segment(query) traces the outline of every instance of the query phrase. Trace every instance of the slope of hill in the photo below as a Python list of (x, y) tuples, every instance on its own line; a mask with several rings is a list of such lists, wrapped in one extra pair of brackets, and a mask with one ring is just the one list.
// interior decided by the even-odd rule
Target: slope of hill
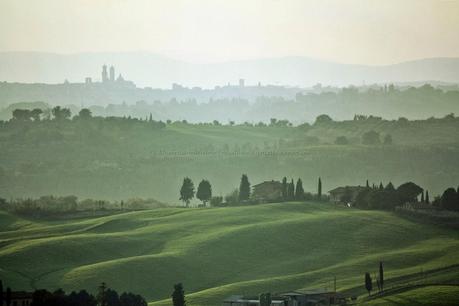
[(392, 279), (418, 273), (421, 268), (428, 274), (431, 269), (443, 268), (443, 273), (435, 276), (438, 282), (447, 282), (458, 278), (459, 272), (453, 267), (459, 263), (459, 233), (408, 221), (386, 212), (354, 210), (325, 203), (291, 203), (209, 209), (192, 209), (168, 208), (122, 214), (91, 219), (47, 222), (22, 220), (4, 213), (0, 214), (0, 278), (15, 289), (52, 288), (62, 287), (66, 290), (85, 288), (94, 290), (102, 280), (119, 291), (127, 290), (142, 294), (155, 305), (170, 305), (169, 298), (173, 283), (184, 282), (189, 305), (216, 305), (228, 295), (239, 293), (247, 294), (265, 291), (283, 291), (307, 287), (330, 287), (333, 276), (337, 277), (339, 289), (356, 295), (364, 294), (362, 279), (366, 271), (376, 272), (380, 259), (385, 262), (386, 285), (390, 287)]
[(247, 84), (256, 84), (260, 82), (264, 84), (275, 84), (309, 86), (317, 83), (339, 85), (385, 82), (399, 82), (432, 81), (459, 82), (459, 58), (434, 58), (417, 60), (384, 66), (372, 66), (343, 64), (302, 57), (293, 57), (273, 58), (206, 64), (193, 64), (146, 52), (57, 54), (34, 52), (1, 52), (0, 57), (0, 80), (5, 81), (27, 82), (60, 83), (67, 79), (72, 82), (82, 82), (84, 78), (90, 76), (96, 79), (100, 79), (100, 67), (105, 63), (114, 65), (126, 77), (142, 87), (149, 86), (156, 88), (169, 88), (171, 83), (180, 83), (189, 86), (199, 86), (210, 88), (230, 82), (235, 83), (240, 77), (248, 80)]
[[(367, 178), (371, 183), (390, 182), (397, 186), (410, 180), (429, 190), (432, 197), (438, 194), (450, 185), (459, 181), (459, 166), (457, 136), (459, 129), (459, 118), (403, 122), (375, 120), (339, 122), (308, 127), (271, 127), (196, 125), (172, 123), (161, 129), (156, 129), (148, 122), (96, 118), (87, 122), (77, 120), (62, 122), (48, 121), (5, 124), (0, 130), (0, 197), (6, 198), (27, 197), (38, 197), (44, 195), (74, 195), (80, 198), (89, 198), (117, 200), (136, 197), (153, 198), (163, 202), (178, 203), (178, 189), (184, 176), (189, 176), (197, 185), (202, 178), (210, 180), (215, 195), (225, 195), (238, 186), (241, 174), (246, 173), (253, 184), (266, 180), (301, 177), (306, 191), (312, 192), (316, 190), (318, 176), (322, 177), (325, 191), (346, 184), (364, 185)], [(381, 133), (382, 140), (386, 134), (392, 135), (393, 145), (360, 145), (362, 135), (371, 129)], [(349, 145), (334, 145), (335, 139), (340, 136), (346, 136), (349, 141)]]
[(382, 297), (362, 304), (362, 305), (375, 306), (398, 306), (409, 305), (436, 306), (440, 305), (445, 306), (453, 306), (457, 305), (459, 298), (459, 286), (451, 286), (442, 285), (438, 286), (433, 286), (419, 287), (399, 293)]

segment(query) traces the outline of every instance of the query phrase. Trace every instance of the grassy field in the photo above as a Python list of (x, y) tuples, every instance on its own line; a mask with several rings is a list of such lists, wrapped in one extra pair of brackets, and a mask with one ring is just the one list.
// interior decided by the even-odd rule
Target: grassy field
[(385, 261), (386, 287), (415, 279), (422, 269), (425, 281), (446, 283), (458, 278), (459, 270), (459, 233), (406, 220), (386, 212), (356, 210), (323, 203), (299, 203), (294, 202), (243, 207), (200, 209), (165, 208), (80, 220), (52, 221), (28, 221), (0, 212), (0, 278), (15, 289), (54, 288), (62, 287), (66, 290), (85, 288), (93, 291), (101, 281), (120, 291), (127, 290), (142, 294), (154, 305), (170, 305), (169, 298), (174, 283), (183, 282), (190, 305), (218, 305), (222, 299), (231, 294), (254, 294), (265, 291), (278, 292), (302, 288), (327, 287), (331, 289), (333, 277), (336, 276), (338, 289), (354, 295), (364, 296), (363, 276), (366, 271), (377, 273), (379, 260)]
[(403, 292), (379, 298), (362, 304), (368, 306), (392, 306), (405, 305), (442, 306), (453, 306), (458, 305), (459, 297), (459, 286), (449, 286), (441, 285), (439, 286), (429, 286), (407, 290)]

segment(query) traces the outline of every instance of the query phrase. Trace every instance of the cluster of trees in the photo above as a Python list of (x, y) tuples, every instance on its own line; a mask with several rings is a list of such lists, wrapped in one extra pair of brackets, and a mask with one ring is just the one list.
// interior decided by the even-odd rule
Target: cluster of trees
[[(35, 290), (32, 295), (32, 302), (31, 306), (147, 306), (147, 303), (142, 296), (129, 292), (125, 292), (120, 295), (114, 290), (106, 287), (105, 283), (102, 283), (99, 287), (97, 296), (92, 295), (85, 290), (80, 290), (79, 292), (73, 291), (67, 295), (62, 289), (58, 289), (53, 292), (43, 289)], [(12, 306), (12, 290), (8, 287), (5, 293), (3, 291), (3, 284), (0, 279), (0, 305)]]
[(452, 187), (450, 187), (445, 190), (440, 197), (436, 197), (433, 202), (432, 204), (436, 207), (438, 207), (447, 210), (455, 211), (459, 211), (459, 187), (456, 189)]
[[(383, 264), (381, 261), (379, 264), (379, 273), (377, 277), (375, 274), (376, 283), (378, 288), (378, 292), (383, 292), (384, 290), (384, 273)], [(371, 295), (371, 291), (373, 290), (373, 280), (370, 273), (366, 271), (365, 276), (365, 288), (368, 292), (369, 296)]]
[(72, 119), (72, 114), (71, 109), (59, 106), (56, 106), (51, 109), (45, 109), (35, 108), (31, 110), (29, 109), (16, 109), (12, 111), (12, 117), (11, 122), (23, 122), (56, 121), (63, 122), (71, 120), (78, 121), (98, 120), (102, 119), (111, 121), (116, 120), (125, 120), (129, 122), (147, 122), (155, 128), (163, 128), (167, 125), (163, 122), (153, 120), (152, 114), (146, 117), (145, 120), (134, 118), (123, 116), (125, 117), (93, 117), (91, 109), (83, 108)]
[[(408, 203), (418, 202), (418, 196), (422, 193), (421, 202), (430, 201), (428, 191), (425, 192), (425, 198), (424, 195), (424, 189), (412, 182), (408, 182), (400, 185), (396, 189), (390, 181), (384, 188), (382, 183), (378, 186), (373, 185), (371, 188), (367, 182), (366, 187), (358, 193), (355, 199), (354, 204), (356, 207), (364, 209), (372, 209), (391, 210), (403, 204)], [(351, 194), (345, 194), (341, 200), (344, 202), (349, 202)]]
[[(193, 181), (188, 177), (184, 177), (182, 185), (180, 189), (180, 195), (179, 199), (188, 207), (191, 200), (195, 197), (201, 201), (203, 206), (207, 206), (210, 201), (210, 206), (219, 206), (223, 204), (223, 197), (219, 196), (213, 197), (212, 194), (212, 186), (208, 180), (204, 179), (200, 182), (196, 192)], [(225, 197), (225, 202), (228, 204), (234, 204), (238, 203), (247, 202), (250, 198), (250, 183), (248, 179), (247, 175), (243, 174), (241, 178), (239, 189), (237, 189)]]
[[(220, 196), (212, 196), (212, 186), (208, 180), (204, 179), (200, 182), (196, 193), (193, 181), (189, 177), (185, 177), (181, 186), (179, 198), (187, 208), (194, 197), (202, 201), (202, 206), (207, 206), (208, 202), (212, 206), (247, 204), (255, 204), (254, 200), (251, 197), (251, 184), (246, 174), (242, 174), (240, 181), (239, 188), (235, 189), (224, 197)], [(281, 197), (275, 201), (290, 201), (297, 200), (299, 201), (315, 199), (320, 200), (322, 199), (322, 182), (320, 177), (318, 180), (317, 195), (304, 191), (302, 180), (299, 178), (295, 183), (293, 179), (288, 183), (286, 176), (282, 180), (282, 186)]]
[(371, 131), (365, 132), (362, 136), (362, 141), (361, 139), (362, 144), (367, 145), (378, 145), (382, 143), (385, 145), (389, 145), (393, 143), (392, 137), (390, 134), (386, 134), (381, 142), (381, 138), (380, 133), (372, 130)]
[(191, 200), (195, 197), (202, 201), (202, 206), (207, 206), (207, 203), (211, 200), (212, 196), (212, 187), (209, 181), (204, 179), (199, 183), (197, 191), (195, 193), (195, 189), (193, 181), (188, 177), (184, 177), (182, 185), (180, 189), (180, 200), (184, 202), (185, 206), (188, 207)]
[(78, 212), (90, 212), (130, 210), (139, 210), (163, 206), (163, 204), (153, 199), (143, 199), (139, 198), (124, 200), (117, 202), (113, 202), (105, 200), (86, 199), (80, 200), (75, 196), (71, 195), (67, 196), (57, 196), (47, 195), (34, 199), (32, 198), (7, 200), (0, 197), (0, 209), (3, 210), (12, 212), (16, 214), (31, 217), (43, 217), (68, 214), (72, 214)]
[(309, 192), (304, 192), (303, 184), (301, 178), (298, 178), (295, 185), (293, 178), (289, 183), (286, 177), (283, 177), (282, 182), (282, 197), (279, 201), (288, 201), (297, 200), (299, 201), (316, 199), (317, 200), (322, 200), (322, 183), (321, 178), (318, 179), (317, 194), (315, 195)]

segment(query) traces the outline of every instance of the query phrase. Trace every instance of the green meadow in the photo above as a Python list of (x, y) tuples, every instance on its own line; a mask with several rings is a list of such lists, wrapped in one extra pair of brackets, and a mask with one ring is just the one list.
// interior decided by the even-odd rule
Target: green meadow
[[(102, 280), (118, 291), (129, 291), (141, 294), (153, 305), (170, 305), (169, 297), (174, 283), (183, 282), (189, 305), (219, 305), (224, 298), (232, 294), (256, 294), (267, 291), (279, 292), (304, 288), (333, 288), (333, 277), (337, 277), (337, 289), (351, 295), (359, 296), (362, 301), (366, 294), (363, 281), (365, 272), (377, 273), (379, 261), (384, 261), (386, 288), (402, 284), (419, 282), (446, 283), (459, 278), (459, 232), (409, 221), (389, 212), (356, 210), (328, 203), (306, 202), (290, 202), (241, 207), (211, 208), (163, 208), (76, 220), (46, 221), (27, 220), (2, 212), (0, 216), (0, 279), (15, 289), (31, 290), (38, 288), (73, 290), (85, 288), (94, 292)], [(399, 299), (421, 294), (419, 289), (384, 298)]]

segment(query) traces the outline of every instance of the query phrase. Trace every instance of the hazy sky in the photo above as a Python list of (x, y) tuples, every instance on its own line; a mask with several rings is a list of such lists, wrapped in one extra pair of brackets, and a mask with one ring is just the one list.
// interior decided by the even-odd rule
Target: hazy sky
[(0, 51), (46, 51), (60, 53), (72, 53), (86, 51), (149, 51), (194, 62), (202, 62), (297, 55), (330, 60), (344, 63), (387, 64), (413, 59), (432, 57), (459, 57), (459, 1), (395, 0), (348, 0), (325, 1), (289, 0), (229, 0), (225, 1), (187, 0), (167, 0), (163, 1), (141, 0), (0, 0)]

